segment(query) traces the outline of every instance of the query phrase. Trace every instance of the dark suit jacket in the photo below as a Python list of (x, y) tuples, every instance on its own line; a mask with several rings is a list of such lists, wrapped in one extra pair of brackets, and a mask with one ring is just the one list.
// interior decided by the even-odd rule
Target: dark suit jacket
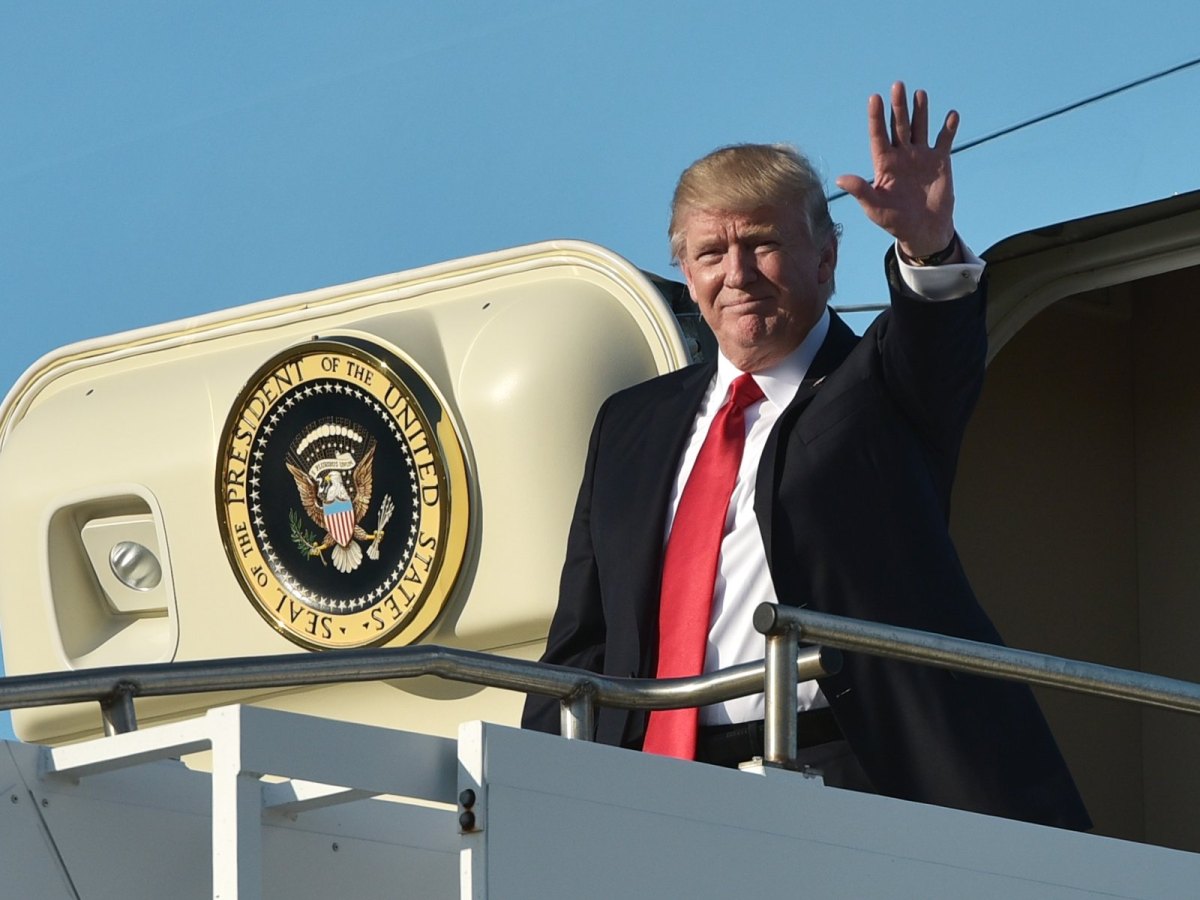
[[(956, 301), (925, 303), (900, 294), (894, 260), (888, 257), (892, 304), (860, 339), (836, 316), (802, 386), (768, 438), (758, 473), (756, 508), (770, 569), (780, 603), (999, 644), (1000, 637), (974, 597), (948, 535), (949, 502), (961, 438), (982, 382), (986, 348), (984, 288)], [(1066, 827), (1091, 827), (1082, 802), (1032, 694), (1025, 686), (848, 653), (842, 671), (821, 684), (846, 738), (879, 792), (887, 795)], [(681, 370), (620, 392), (604, 403), (595, 423), (544, 661), (620, 676), (654, 677), (659, 583), (668, 496), (691, 424), (714, 371), (714, 363)], [(646, 715), (604, 708), (597, 715), (597, 741), (640, 748)], [(526, 727), (558, 732), (558, 702), (531, 695), (522, 721)]]

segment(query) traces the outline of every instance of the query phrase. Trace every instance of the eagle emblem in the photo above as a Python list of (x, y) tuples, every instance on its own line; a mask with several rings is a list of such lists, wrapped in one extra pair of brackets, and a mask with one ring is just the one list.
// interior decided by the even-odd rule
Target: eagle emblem
[(304, 529), (302, 519), (293, 512), (290, 518), (292, 539), (301, 550), (325, 563), (325, 551), (329, 551), (334, 568), (343, 573), (354, 572), (363, 562), (363, 549), (359, 542), (369, 542), (365, 556), (377, 561), (385, 526), (395, 509), (390, 495), (385, 495), (380, 503), (375, 530), (368, 533), (361, 524), (370, 509), (373, 483), (373, 465), (376, 443), (365, 430), (345, 419), (324, 419), (315, 423), (295, 439), (284, 462), (295, 482), (304, 513), (325, 535), (320, 540)]

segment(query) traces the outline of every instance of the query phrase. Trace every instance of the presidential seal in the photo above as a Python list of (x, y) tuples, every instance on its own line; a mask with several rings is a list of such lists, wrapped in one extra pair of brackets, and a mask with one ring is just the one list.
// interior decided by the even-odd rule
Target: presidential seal
[(275, 356), (254, 373), (232, 407), (223, 432), (216, 481), (219, 526), (228, 557), (251, 603), (277, 630), (303, 647), (321, 649), (411, 643), (428, 629), (447, 602), (464, 558), (470, 502), (460, 439), (431, 386), (409, 365), (381, 347), (351, 337), (308, 342)]

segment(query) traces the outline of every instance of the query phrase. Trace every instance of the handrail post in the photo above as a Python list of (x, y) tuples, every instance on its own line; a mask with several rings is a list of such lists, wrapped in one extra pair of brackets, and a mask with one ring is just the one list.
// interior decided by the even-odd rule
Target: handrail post
[(560, 731), (562, 736), (572, 740), (592, 741), (594, 733), (595, 703), (593, 686), (585, 684), (560, 701)]
[(798, 636), (794, 627), (781, 623), (775, 615), (776, 604), (763, 603), (754, 613), (754, 624), (757, 630), (766, 635), (765, 666), (764, 764), (784, 768), (797, 768), (798, 727), (796, 705), (798, 682), (797, 666)]
[(131, 684), (122, 683), (117, 685), (111, 693), (100, 701), (101, 715), (105, 737), (136, 731), (138, 726), (133, 699), (135, 690)]

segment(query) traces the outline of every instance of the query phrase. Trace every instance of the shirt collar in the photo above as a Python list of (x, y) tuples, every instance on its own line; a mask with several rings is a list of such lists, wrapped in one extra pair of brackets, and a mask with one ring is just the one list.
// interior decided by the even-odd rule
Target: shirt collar
[[(799, 346), (777, 364), (754, 373), (754, 379), (763, 391), (767, 399), (780, 408), (786, 407), (794, 397), (827, 335), (830, 324), (830, 313), (827, 306), (818, 321), (811, 329)], [(725, 397), (732, 382), (742, 374), (722, 353), (718, 352), (715, 392), (721, 398)]]

